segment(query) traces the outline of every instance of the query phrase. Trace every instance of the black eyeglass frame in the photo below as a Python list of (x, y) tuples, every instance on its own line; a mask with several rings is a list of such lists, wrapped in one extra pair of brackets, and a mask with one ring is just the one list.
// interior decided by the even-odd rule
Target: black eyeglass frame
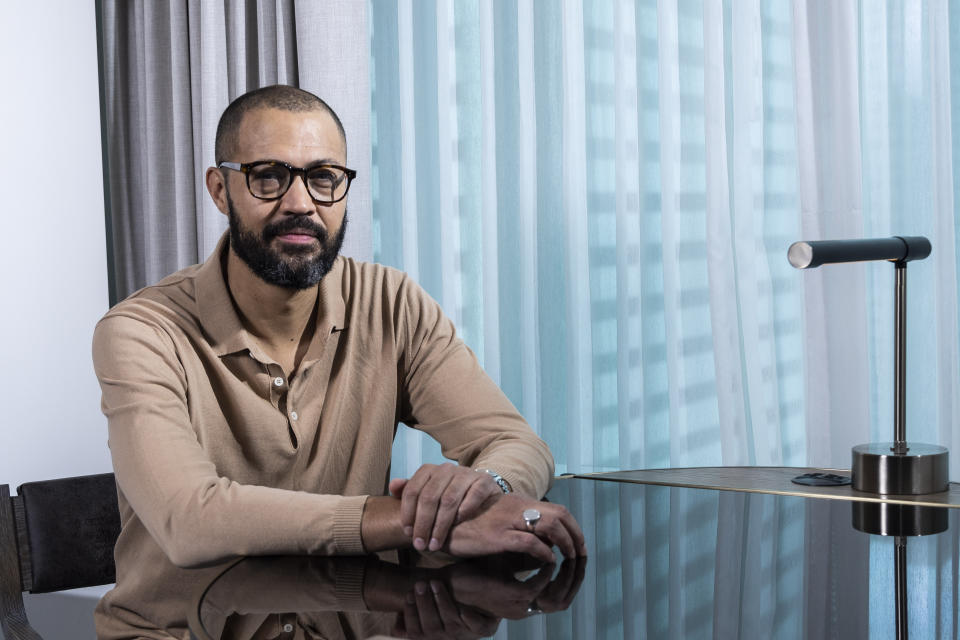
[[(282, 199), (289, 190), (297, 176), (301, 178), (308, 193), (315, 204), (327, 206), (340, 202), (347, 196), (352, 182), (356, 177), (356, 171), (340, 165), (325, 163), (311, 165), (307, 167), (295, 167), (283, 161), (271, 160), (260, 160), (248, 163), (240, 163), (224, 161), (217, 165), (218, 170), (224, 168), (242, 172), (245, 176), (245, 180), (248, 191), (255, 198), (266, 201), (272, 201)], [(291, 176), (290, 180), (280, 195), (269, 197), (259, 196), (253, 192), (250, 183), (250, 170), (262, 165), (283, 166), (288, 170)], [(342, 171), (348, 183), (342, 195), (334, 200), (322, 200), (315, 197), (307, 181), (306, 172), (319, 168), (330, 168)]]

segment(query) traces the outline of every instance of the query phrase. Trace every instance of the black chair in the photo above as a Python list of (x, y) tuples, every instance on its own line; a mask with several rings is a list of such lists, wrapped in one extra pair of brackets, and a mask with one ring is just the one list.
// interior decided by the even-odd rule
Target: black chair
[(0, 629), (7, 640), (36, 640), (41, 638), (30, 625), (25, 612), (22, 592), (43, 593), (112, 583), (116, 580), (113, 550), (120, 531), (120, 523), (114, 474), (104, 474), (27, 483), (18, 487), (18, 495), (10, 497), (9, 485), (0, 485), (0, 617)]

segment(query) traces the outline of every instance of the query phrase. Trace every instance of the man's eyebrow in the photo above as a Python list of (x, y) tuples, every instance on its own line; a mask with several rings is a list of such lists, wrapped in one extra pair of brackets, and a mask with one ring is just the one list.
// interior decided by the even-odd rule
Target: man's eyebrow
[(330, 158), (325, 158), (311, 162), (304, 167), (309, 168), (317, 166), (326, 165), (344, 166), (342, 161), (336, 159)]
[[(326, 165), (345, 166), (340, 160), (332, 158), (323, 158), (321, 159), (315, 160), (303, 165), (303, 168), (309, 168)], [(276, 158), (258, 158), (246, 164), (250, 164), (262, 162), (270, 162), (280, 164), (285, 164), (293, 166), (289, 161)]]

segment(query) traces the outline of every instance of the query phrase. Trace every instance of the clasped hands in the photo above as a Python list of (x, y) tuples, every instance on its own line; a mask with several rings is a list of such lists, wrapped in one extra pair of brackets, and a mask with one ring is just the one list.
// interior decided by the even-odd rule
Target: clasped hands
[[(404, 534), (418, 551), (445, 551), (459, 558), (508, 552), (526, 553), (546, 563), (554, 563), (552, 546), (556, 545), (566, 559), (586, 555), (585, 541), (578, 523), (564, 506), (539, 501), (516, 493), (504, 494), (489, 474), (449, 463), (439, 465), (424, 465), (408, 479), (393, 479), (389, 485), (391, 495), (400, 500), (400, 522)], [(533, 528), (529, 529), (523, 515), (525, 509), (536, 508), (542, 516)]]

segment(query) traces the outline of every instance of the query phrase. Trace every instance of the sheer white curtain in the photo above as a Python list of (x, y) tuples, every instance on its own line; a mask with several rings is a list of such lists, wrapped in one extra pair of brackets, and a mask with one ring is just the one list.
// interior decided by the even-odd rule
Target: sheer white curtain
[[(407, 269), (441, 302), (490, 372), (554, 450), (562, 468), (575, 470), (709, 464), (798, 464), (848, 466), (851, 445), (892, 437), (892, 267), (852, 264), (799, 273), (788, 266), (785, 252), (792, 240), (924, 234), (934, 242), (931, 259), (910, 266), (910, 438), (952, 446), (957, 419), (957, 265), (955, 212), (957, 135), (950, 124), (959, 109), (957, 11), (946, 2), (884, 3), (661, 1), (487, 3), (464, 1), (371, 4), (374, 258)], [(413, 434), (403, 447), (412, 466), (437, 453)]]
[[(844, 464), (847, 453), (830, 446), (808, 461), (807, 448), (832, 430), (829, 421), (807, 424), (804, 385), (803, 277), (786, 264), (786, 247), (802, 235), (798, 181), (794, 16), (789, 5), (754, 2), (372, 3), (371, 21), (374, 171), (373, 209), (374, 257), (412, 272), (454, 319), (488, 370), (555, 451), (561, 470), (726, 464)], [(405, 432), (398, 450), (398, 473), (438, 454), (431, 444)]]
[[(931, 257), (908, 268), (908, 438), (957, 448), (960, 440), (958, 425), (957, 225), (956, 196), (960, 185), (958, 133), (952, 123), (960, 113), (960, 30), (960, 12), (948, 2), (907, 2), (899, 3), (814, 3), (796, 5), (794, 30), (797, 43), (797, 102), (802, 226), (804, 237), (866, 237), (896, 235), (926, 235), (934, 247)], [(812, 460), (838, 455), (857, 442), (892, 439), (893, 272), (887, 264), (827, 268), (805, 276), (806, 362), (809, 455)], [(953, 455), (950, 477), (960, 478), (960, 457)], [(817, 438), (810, 421), (831, 426)]]
[[(785, 252), (793, 240), (926, 234), (935, 248), (929, 260), (909, 265), (908, 437), (958, 450), (957, 200), (960, 189), (960, 10), (945, 0), (894, 2), (615, 0), (607, 2), (411, 2), (371, 3), (371, 51), (374, 257), (411, 272), (442, 303), (486, 368), (554, 450), (560, 471), (720, 464), (849, 466), (851, 445), (892, 438), (893, 268), (885, 264), (831, 266), (803, 273), (789, 267)], [(679, 499), (656, 505), (608, 505), (633, 519), (645, 556), (608, 557), (598, 528), (587, 584), (613, 584), (627, 567), (671, 588), (652, 609), (624, 614), (627, 626), (677, 635), (730, 627), (717, 585), (739, 584), (743, 567), (778, 572), (778, 599), (800, 598), (803, 575), (831, 581), (853, 560), (824, 555), (819, 532), (805, 530), (803, 512), (752, 513), (749, 528), (781, 531), (773, 544), (737, 557), (722, 545), (746, 524), (720, 517), (713, 532), (700, 526), (718, 504)], [(414, 432), (401, 430), (394, 473), (401, 476), (440, 453)], [(954, 597), (943, 586), (923, 605), (937, 611), (917, 632), (957, 628), (951, 610), (938, 610), (937, 599)], [(761, 634), (804, 633), (784, 609), (770, 618), (746, 621)], [(888, 540), (876, 541), (866, 562), (882, 578), (890, 561)], [(928, 545), (920, 561), (942, 564), (940, 551)], [(886, 602), (879, 586), (869, 592), (870, 609)], [(951, 477), (960, 479), (960, 455), (953, 455)], [(697, 580), (696, 603), (681, 585)], [(713, 619), (696, 607), (713, 599)], [(945, 585), (956, 581), (956, 569), (947, 569)], [(870, 620), (881, 634), (887, 622)], [(850, 528), (845, 514), (835, 527)]]

